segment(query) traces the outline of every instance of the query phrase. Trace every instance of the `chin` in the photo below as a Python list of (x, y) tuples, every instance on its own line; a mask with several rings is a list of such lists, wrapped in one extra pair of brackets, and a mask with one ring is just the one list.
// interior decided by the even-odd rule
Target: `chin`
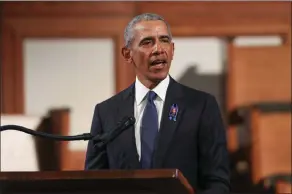
[(168, 72), (161, 72), (157, 73), (153, 73), (155, 74), (151, 76), (152, 79), (156, 81), (161, 81), (165, 79), (168, 75)]

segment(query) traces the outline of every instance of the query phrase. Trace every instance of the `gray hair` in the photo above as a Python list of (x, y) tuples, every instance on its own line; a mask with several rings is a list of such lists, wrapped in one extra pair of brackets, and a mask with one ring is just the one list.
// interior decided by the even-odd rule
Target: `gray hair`
[(172, 38), (172, 36), (169, 24), (164, 20), (164, 18), (156, 14), (150, 13), (146, 13), (139, 15), (135, 17), (130, 21), (125, 29), (124, 33), (124, 37), (125, 45), (128, 49), (133, 40), (133, 29), (136, 24), (142, 21), (152, 21), (159, 20), (163, 21), (166, 25), (167, 26), (168, 34), (170, 37), (171, 40)]

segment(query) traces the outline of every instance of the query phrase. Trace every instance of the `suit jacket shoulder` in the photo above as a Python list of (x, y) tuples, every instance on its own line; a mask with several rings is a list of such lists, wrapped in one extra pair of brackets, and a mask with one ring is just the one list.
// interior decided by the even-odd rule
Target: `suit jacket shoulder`
[(131, 84), (129, 87), (123, 90), (109, 98), (101, 102), (96, 104), (95, 108), (98, 108), (100, 113), (101, 112), (104, 113), (104, 112), (108, 112), (112, 113), (113, 111), (113, 110), (117, 109), (121, 102), (127, 97), (132, 95), (134, 88), (134, 84)]
[(179, 88), (180, 91), (176, 90), (175, 92), (180, 92), (181, 97), (187, 105), (187, 106), (192, 107), (199, 105), (203, 105), (207, 103), (209, 101), (215, 101), (216, 104), (217, 102), (214, 95), (211, 94), (204, 91), (192, 88), (191, 88), (173, 80), (173, 85), (176, 85), (175, 88)]
[(132, 107), (133, 99), (132, 95), (134, 91), (134, 83), (127, 88), (113, 96), (95, 105), (95, 112), (98, 112), (98, 116), (100, 117), (99, 121), (101, 122), (101, 125), (104, 130), (113, 128), (123, 117), (128, 116), (132, 116)]

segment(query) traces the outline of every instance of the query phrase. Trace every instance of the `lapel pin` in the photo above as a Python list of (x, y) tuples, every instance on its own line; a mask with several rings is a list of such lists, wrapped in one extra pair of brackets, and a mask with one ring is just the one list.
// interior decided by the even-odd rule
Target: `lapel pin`
[(176, 119), (178, 111), (178, 107), (177, 104), (173, 104), (170, 109), (169, 115), (169, 119), (175, 121), (176, 121), (177, 117)]

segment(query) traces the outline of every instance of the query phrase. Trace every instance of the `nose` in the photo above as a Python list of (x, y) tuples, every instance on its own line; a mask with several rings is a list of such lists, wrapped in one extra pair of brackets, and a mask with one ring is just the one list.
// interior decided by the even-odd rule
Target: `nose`
[(156, 55), (162, 54), (164, 51), (164, 50), (160, 42), (158, 40), (154, 46), (153, 54)]

